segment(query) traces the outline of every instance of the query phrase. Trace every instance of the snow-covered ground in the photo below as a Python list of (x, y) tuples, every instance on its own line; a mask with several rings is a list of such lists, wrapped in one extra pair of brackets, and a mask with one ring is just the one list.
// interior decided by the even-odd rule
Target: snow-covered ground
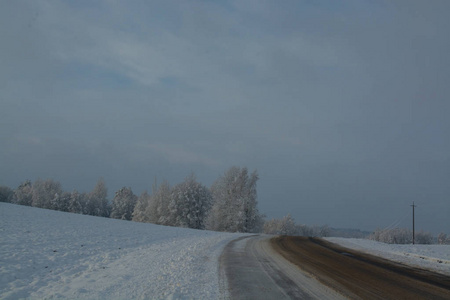
[[(216, 299), (227, 298), (228, 294), (219, 281), (218, 259), (227, 242), (244, 235), (168, 227), (73, 214), (2, 203), (0, 203), (0, 299), (17, 299), (24, 298), (39, 299), (58, 298), (81, 299)], [(362, 239), (328, 238), (332, 242), (402, 262), (440, 271), (450, 275), (450, 246), (434, 245), (390, 245)]]
[(218, 259), (225, 245), (230, 241), (243, 235), (168, 227), (60, 212), (2, 203), (0, 203), (0, 299), (9, 299), (30, 298), (34, 299), (57, 298), (82, 299), (148, 299), (173, 298), (218, 299), (227, 297), (226, 291), (220, 289), (218, 270)]
[(325, 239), (331, 242), (336, 243), (348, 248), (357, 250), (386, 258), (387, 259), (414, 266), (435, 271), (443, 274), (450, 275), (450, 245), (401, 245), (387, 244), (371, 240), (364, 239), (344, 238), (337, 238), (331, 237)]

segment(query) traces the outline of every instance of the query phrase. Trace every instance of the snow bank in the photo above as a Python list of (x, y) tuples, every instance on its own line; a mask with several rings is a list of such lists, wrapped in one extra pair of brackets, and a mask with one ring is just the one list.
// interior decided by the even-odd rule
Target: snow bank
[(66, 213), (21, 206), (4, 203), (0, 203), (0, 299), (32, 298), (133, 299), (188, 298), (215, 299), (227, 297), (226, 291), (219, 291), (218, 260), (225, 244), (243, 234), (221, 233), (169, 227)]
[(345, 247), (383, 257), (387, 259), (414, 266), (435, 271), (443, 274), (450, 275), (450, 245), (405, 245), (387, 244), (371, 240), (350, 238), (339, 238), (329, 237), (331, 238), (324, 238), (329, 241)]

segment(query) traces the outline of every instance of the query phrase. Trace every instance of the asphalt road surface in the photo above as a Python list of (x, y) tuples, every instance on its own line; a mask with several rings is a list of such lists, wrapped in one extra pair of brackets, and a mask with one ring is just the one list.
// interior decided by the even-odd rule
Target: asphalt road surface
[(298, 237), (281, 237), (271, 238), (260, 236), (253, 236), (232, 241), (225, 249), (221, 257), (221, 275), (226, 278), (223, 281), (232, 299), (390, 299), (450, 299), (450, 277), (429, 271), (408, 266), (393, 262), (374, 256), (347, 249), (321, 239)]

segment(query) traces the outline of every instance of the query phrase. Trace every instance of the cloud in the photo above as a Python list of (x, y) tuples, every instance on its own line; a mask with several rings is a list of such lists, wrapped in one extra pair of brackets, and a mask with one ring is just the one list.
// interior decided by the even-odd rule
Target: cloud
[(216, 167), (222, 165), (220, 161), (210, 158), (206, 155), (188, 150), (187, 151), (183, 145), (171, 145), (160, 143), (152, 143), (144, 146), (146, 148), (151, 150), (151, 151), (159, 156), (162, 156), (171, 163), (174, 164), (195, 165), (197, 164), (204, 165), (208, 167)]
[[(297, 212), (299, 222), (323, 222), (319, 214), (303, 213), (303, 205), (317, 212), (343, 203), (363, 207), (362, 203), (377, 203), (378, 199), (393, 199), (399, 209), (401, 201), (429, 192), (434, 195), (429, 201), (441, 205), (448, 191), (441, 183), (449, 162), (449, 76), (450, 51), (448, 1), (345, 2), (265, 1), (186, 1), (180, 2), (156, 1), (68, 1), (39, 0), (31, 2), (0, 1), (0, 37), (2, 41), (0, 65), (0, 145), (3, 183), (16, 182), (41, 173), (76, 174), (65, 179), (90, 187), (85, 172), (110, 180), (116, 189), (125, 182), (141, 190), (156, 173), (174, 183), (185, 170), (201, 172), (199, 179), (211, 180), (231, 165), (243, 165), (262, 173), (259, 189), (261, 209), (271, 217), (288, 209)], [(347, 226), (352, 220), (336, 217), (335, 222)], [(368, 227), (379, 225), (373, 219)]]

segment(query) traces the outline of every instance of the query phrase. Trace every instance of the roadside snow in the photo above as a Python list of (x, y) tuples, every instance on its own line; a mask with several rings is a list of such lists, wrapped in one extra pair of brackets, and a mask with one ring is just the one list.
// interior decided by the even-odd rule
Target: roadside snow
[(371, 240), (350, 238), (339, 238), (329, 237), (331, 238), (324, 238), (329, 241), (345, 247), (386, 258), (387, 259), (414, 266), (435, 271), (443, 274), (450, 275), (450, 245), (405, 245), (387, 244)]
[(243, 235), (168, 227), (46, 210), (4, 203), (0, 203), (0, 299), (12, 299), (25, 298), (38, 299), (51, 298), (92, 299), (148, 299), (175, 298), (218, 299), (227, 297), (226, 291), (219, 291), (218, 259), (225, 245), (230, 241)]

